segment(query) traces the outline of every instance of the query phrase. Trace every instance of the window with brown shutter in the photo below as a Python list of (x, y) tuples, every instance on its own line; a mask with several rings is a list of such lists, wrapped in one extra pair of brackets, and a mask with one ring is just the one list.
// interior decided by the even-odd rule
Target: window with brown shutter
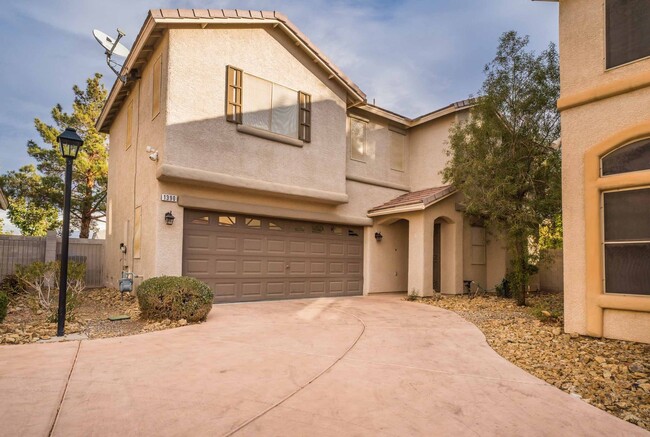
[(227, 88), (226, 111), (226, 120), (230, 122), (241, 124), (242, 122), (242, 89), (243, 74), (242, 70), (231, 66), (227, 66)]
[(311, 95), (303, 92), (299, 92), (299, 118), (300, 122), (299, 133), (299, 139), (307, 142), (311, 142)]
[(650, 0), (606, 0), (606, 67), (611, 68), (650, 56)]

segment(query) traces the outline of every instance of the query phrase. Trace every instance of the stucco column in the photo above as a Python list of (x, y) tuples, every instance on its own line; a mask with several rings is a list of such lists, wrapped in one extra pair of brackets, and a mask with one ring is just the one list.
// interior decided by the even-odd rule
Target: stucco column
[(409, 219), (409, 256), (408, 279), (408, 290), (409, 294), (415, 294), (419, 296), (433, 296), (432, 272), (433, 267), (433, 224), (427, 221), (424, 213), (418, 213)]

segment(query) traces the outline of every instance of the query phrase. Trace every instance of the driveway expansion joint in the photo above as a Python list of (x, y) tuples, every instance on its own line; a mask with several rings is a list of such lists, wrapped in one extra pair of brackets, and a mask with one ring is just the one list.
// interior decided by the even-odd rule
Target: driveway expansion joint
[(71, 377), (76, 364), (80, 349), (82, 340), (77, 340), (77, 347), (73, 361), (69, 372), (66, 381), (65, 386), (56, 411), (55, 416), (48, 434), (48, 437), (52, 436), (62, 408), (63, 404), (68, 388)]
[(362, 328), (360, 332), (356, 338), (348, 348), (334, 361), (328, 366), (308, 381), (289, 394), (266, 409), (246, 421), (224, 435), (224, 437), (230, 437), (274, 409), (278, 407), (311, 384), (330, 370), (344, 358), (356, 345), (363, 335), (366, 329), (366, 325), (362, 319), (354, 314), (342, 310), (337, 308), (329, 307), (329, 309), (351, 316), (358, 320)]

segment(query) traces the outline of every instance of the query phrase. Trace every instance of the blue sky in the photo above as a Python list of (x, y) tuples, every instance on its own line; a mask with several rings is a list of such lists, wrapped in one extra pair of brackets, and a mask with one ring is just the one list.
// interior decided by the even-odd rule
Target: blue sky
[(103, 73), (107, 88), (111, 87), (115, 77), (105, 64), (102, 50), (91, 35), (93, 27), (112, 35), (119, 26), (128, 34), (123, 40), (129, 48), (150, 8), (228, 8), (277, 10), (283, 12), (367, 94), (369, 101), (390, 110), (413, 117), (475, 94), (483, 81), (482, 67), (493, 57), (499, 35), (511, 29), (530, 36), (532, 49), (541, 50), (558, 37), (557, 3), (535, 2), (528, 0), (406, 0), (402, 1), (336, 0), (290, 0), (286, 1), (252, 0), (227, 1), (147, 0), (32, 0), (3, 2), (0, 12), (0, 39), (3, 43), (0, 59), (0, 82), (3, 88), (0, 103), (0, 173), (31, 162), (25, 151), (28, 139), (39, 139), (32, 125), (35, 117), (48, 121), (51, 108), (59, 102), (68, 110), (72, 99), (72, 84), (81, 84), (95, 72)]

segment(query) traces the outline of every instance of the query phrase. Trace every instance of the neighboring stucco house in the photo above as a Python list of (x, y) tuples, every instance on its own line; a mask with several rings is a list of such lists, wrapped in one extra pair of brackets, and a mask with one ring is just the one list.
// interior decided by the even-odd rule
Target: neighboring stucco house
[(570, 332), (650, 343), (650, 3), (646, 0), (561, 0), (559, 5), (561, 94), (558, 104), (562, 123), (565, 329)]
[(97, 124), (101, 131), (110, 134), (106, 261), (107, 283), (115, 285), (123, 269), (147, 278), (160, 275), (189, 275), (203, 280), (214, 289), (216, 303), (278, 298), (353, 295), (383, 292), (407, 291), (426, 296), (434, 292), (460, 293), (465, 279), (491, 288), (505, 276), (506, 260), (504, 246), (481, 227), (462, 216), (462, 195), (442, 183), (440, 172), (448, 159), (444, 152), (450, 126), (468, 116), (470, 101), (458, 102), (412, 120), (368, 103), (363, 92), (282, 15), (273, 11), (195, 10), (151, 10), (124, 65), (130, 76), (126, 84), (116, 81)]

